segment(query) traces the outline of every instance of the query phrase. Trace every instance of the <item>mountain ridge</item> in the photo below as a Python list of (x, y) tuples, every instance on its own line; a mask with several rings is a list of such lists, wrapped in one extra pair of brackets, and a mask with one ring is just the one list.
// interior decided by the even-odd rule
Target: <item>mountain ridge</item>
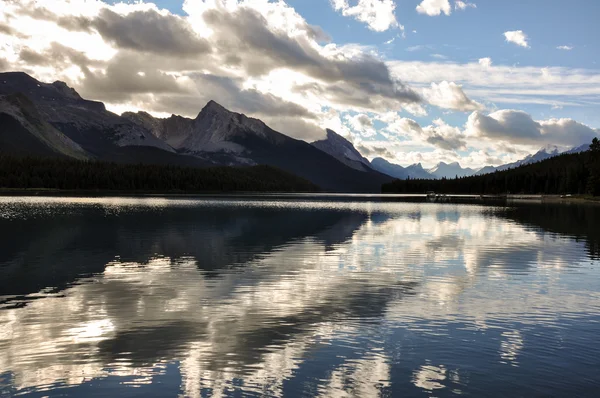
[[(43, 83), (22, 72), (0, 73), (0, 96), (21, 94), (28, 98), (38, 111), (43, 122), (80, 147), (89, 159), (129, 163), (172, 164), (199, 167), (223, 165), (228, 166), (245, 166), (262, 164), (272, 166), (306, 179), (328, 191), (347, 192), (380, 192), (381, 185), (394, 179), (365, 166), (365, 171), (360, 171), (348, 166), (329, 154), (304, 141), (297, 140), (274, 130), (261, 121), (229, 110), (214, 101), (209, 101), (194, 119), (173, 115), (165, 119), (156, 118), (146, 112), (115, 114), (106, 110), (104, 103), (85, 100), (73, 89), (62, 82)], [(11, 128), (11, 140), (18, 144), (18, 136), (24, 134), (23, 129)], [(26, 146), (19, 149), (24, 153), (28, 150)]]

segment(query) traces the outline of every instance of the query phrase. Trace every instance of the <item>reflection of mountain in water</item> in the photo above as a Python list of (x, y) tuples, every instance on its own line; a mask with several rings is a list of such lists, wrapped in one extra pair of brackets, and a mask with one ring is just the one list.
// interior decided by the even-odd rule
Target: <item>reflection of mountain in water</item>
[(183, 257), (196, 259), (200, 270), (217, 272), (221, 269), (243, 264), (291, 241), (311, 237), (329, 247), (344, 242), (368, 218), (365, 213), (283, 209), (250, 208), (241, 206), (223, 207), (168, 207), (159, 210), (148, 208), (107, 215), (107, 209), (96, 206), (89, 208), (81, 208), (59, 216), (50, 211), (48, 216), (28, 218), (17, 222), (0, 219), (0, 230), (11, 231), (0, 243), (0, 295), (30, 294), (49, 287), (60, 290), (80, 277), (89, 276), (103, 271), (106, 265), (117, 258), (121, 261), (145, 263), (155, 257), (167, 257), (173, 260)]

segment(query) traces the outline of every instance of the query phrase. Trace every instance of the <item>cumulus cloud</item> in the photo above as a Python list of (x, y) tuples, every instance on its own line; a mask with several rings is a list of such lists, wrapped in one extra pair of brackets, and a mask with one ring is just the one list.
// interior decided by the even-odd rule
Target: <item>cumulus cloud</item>
[(354, 5), (350, 5), (348, 0), (331, 0), (331, 4), (336, 11), (341, 12), (345, 16), (352, 17), (361, 22), (367, 24), (368, 28), (374, 31), (381, 32), (392, 28), (399, 27), (402, 31), (404, 27), (398, 23), (395, 14), (395, 2), (392, 0), (360, 0)]
[(528, 113), (518, 110), (500, 110), (487, 115), (477, 111), (473, 112), (469, 117), (466, 126), (466, 133), (471, 136), (488, 138), (515, 144), (535, 145), (540, 146), (551, 144), (566, 146), (577, 146), (590, 141), (599, 134), (599, 131), (571, 119), (554, 119), (535, 121)]
[(521, 30), (518, 30), (514, 31), (510, 31), (504, 32), (505, 40), (508, 42), (513, 43), (517, 45), (525, 48), (529, 48), (528, 38), (526, 34)]
[(486, 68), (488, 68), (492, 66), (492, 60), (490, 57), (486, 57), (484, 58), (480, 58), (478, 61), (480, 65)]
[(365, 157), (371, 159), (378, 157), (389, 159), (394, 159), (395, 157), (394, 153), (387, 147), (380, 144), (375, 144), (368, 142), (361, 142), (355, 146), (358, 151)]
[(465, 149), (467, 146), (466, 137), (460, 128), (449, 125), (439, 118), (434, 120), (432, 124), (424, 127), (414, 120), (409, 118), (405, 118), (393, 113), (387, 113), (378, 119), (387, 124), (383, 131), (382, 135), (393, 141), (415, 141), (442, 149), (447, 150), (452, 150)]
[(442, 108), (463, 111), (469, 111), (480, 110), (484, 108), (482, 104), (470, 99), (464, 92), (461, 86), (453, 82), (443, 81), (437, 85), (435, 82), (431, 83), (430, 88), (424, 89), (424, 96), (430, 104)]
[(569, 51), (573, 49), (573, 47), (571, 46), (566, 45), (563, 45), (555, 47), (560, 50), (562, 50)]
[(118, 47), (161, 54), (189, 55), (194, 56), (210, 51), (211, 47), (207, 40), (198, 36), (183, 18), (170, 14), (160, 14), (155, 10), (135, 11), (125, 15), (121, 15), (109, 9), (102, 9), (99, 15), (90, 21), (90, 25), (98, 31), (104, 38)]
[(452, 8), (449, 0), (424, 0), (416, 7), (417, 13), (424, 14), (430, 16), (438, 16), (443, 13), (446, 15), (450, 15), (452, 11)]
[(345, 119), (348, 124), (353, 131), (358, 132), (361, 136), (366, 137), (372, 137), (376, 135), (376, 133), (373, 122), (369, 116), (365, 114), (358, 114), (353, 116), (349, 115), (346, 115)]
[(460, 128), (451, 126), (447, 124), (441, 119), (434, 120), (432, 125), (424, 127), (423, 130), (426, 142), (439, 148), (447, 150), (455, 150), (466, 149), (467, 144), (461, 131)]

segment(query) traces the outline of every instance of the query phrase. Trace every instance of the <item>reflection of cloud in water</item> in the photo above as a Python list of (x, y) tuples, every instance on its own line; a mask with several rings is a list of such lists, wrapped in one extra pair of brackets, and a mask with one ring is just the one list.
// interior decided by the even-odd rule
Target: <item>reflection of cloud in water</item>
[(502, 360), (516, 366), (518, 365), (518, 356), (523, 348), (524, 344), (523, 338), (521, 334), (518, 330), (514, 330), (510, 331), (506, 331), (502, 333), (503, 340), (501, 343), (500, 352), (500, 356)]
[(424, 365), (414, 372), (413, 377), (413, 382), (415, 386), (427, 390), (432, 390), (441, 389), (445, 387), (443, 383), (447, 378), (447, 369), (442, 365), (438, 366), (428, 365)]
[[(485, 208), (408, 204), (371, 203), (368, 208), (359, 203), (333, 204), (325, 202), (293, 207), (294, 217), (285, 218), (285, 212), (269, 219), (269, 226), (256, 212), (263, 208), (282, 209), (293, 205), (285, 202), (249, 203), (225, 220), (229, 207), (220, 213), (210, 207), (196, 219), (183, 219), (186, 213), (164, 216), (154, 225), (139, 225), (124, 208), (112, 211), (113, 205), (104, 203), (110, 221), (118, 213), (118, 222), (103, 224), (102, 231), (114, 237), (107, 252), (122, 256), (129, 244), (146, 254), (133, 253), (118, 261), (100, 263), (104, 271), (77, 283), (58, 294), (45, 294), (21, 307), (0, 310), (0, 373), (12, 372), (17, 389), (61, 382), (72, 385), (107, 375), (134, 375), (141, 384), (169, 362), (179, 361), (184, 396), (198, 396), (207, 388), (217, 397), (231, 390), (235, 380), (242, 379), (246, 391), (281, 396), (284, 385), (319, 346), (334, 345), (341, 335), (348, 339), (363, 335), (368, 320), (420, 332), (444, 334), (448, 322), (463, 322), (466, 328), (485, 329), (491, 322), (556, 325), (561, 315), (577, 316), (584, 310), (600, 310), (600, 294), (596, 291), (564, 289), (563, 271), (587, 259), (582, 243), (542, 232), (490, 214)], [(373, 396), (391, 385), (390, 354), (370, 346), (358, 353), (359, 358), (346, 358), (331, 367), (317, 389), (322, 396)], [(435, 391), (459, 376), (444, 365), (425, 364), (413, 371), (412, 382), (419, 388)], [(523, 336), (516, 330), (503, 333), (499, 349), (501, 360), (515, 365), (523, 347)], [(59, 225), (47, 230), (62, 232), (61, 258), (44, 246), (46, 257), (68, 260), (74, 237)], [(311, 212), (330, 209), (328, 215)], [(144, 201), (133, 200), (135, 207)]]
[(380, 353), (375, 352), (370, 356), (345, 363), (332, 372), (331, 376), (320, 389), (319, 396), (324, 397), (375, 397), (381, 395), (381, 389), (390, 386), (390, 366), (389, 361), (385, 356)]

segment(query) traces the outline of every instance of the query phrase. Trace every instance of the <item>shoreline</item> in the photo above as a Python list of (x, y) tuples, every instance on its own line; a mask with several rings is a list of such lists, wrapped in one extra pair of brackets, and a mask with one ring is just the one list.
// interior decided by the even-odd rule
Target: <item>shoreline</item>
[(439, 203), (471, 200), (480, 201), (505, 201), (509, 203), (581, 203), (600, 204), (600, 197), (595, 197), (588, 195), (574, 195), (570, 196), (560, 195), (541, 195), (519, 194), (505, 195), (479, 194), (437, 194), (433, 198), (424, 193), (402, 194), (380, 193), (346, 193), (324, 192), (287, 192), (243, 191), (207, 191), (191, 192), (169, 191), (132, 191), (110, 190), (80, 190), (38, 189), (0, 188), (0, 197), (15, 197), (19, 196), (32, 197), (58, 197), (62, 196), (67, 197), (166, 197), (179, 198), (212, 197), (217, 196), (228, 197), (242, 196), (285, 197), (291, 198), (296, 197), (332, 198), (381, 199), (423, 198), (428, 202)]

